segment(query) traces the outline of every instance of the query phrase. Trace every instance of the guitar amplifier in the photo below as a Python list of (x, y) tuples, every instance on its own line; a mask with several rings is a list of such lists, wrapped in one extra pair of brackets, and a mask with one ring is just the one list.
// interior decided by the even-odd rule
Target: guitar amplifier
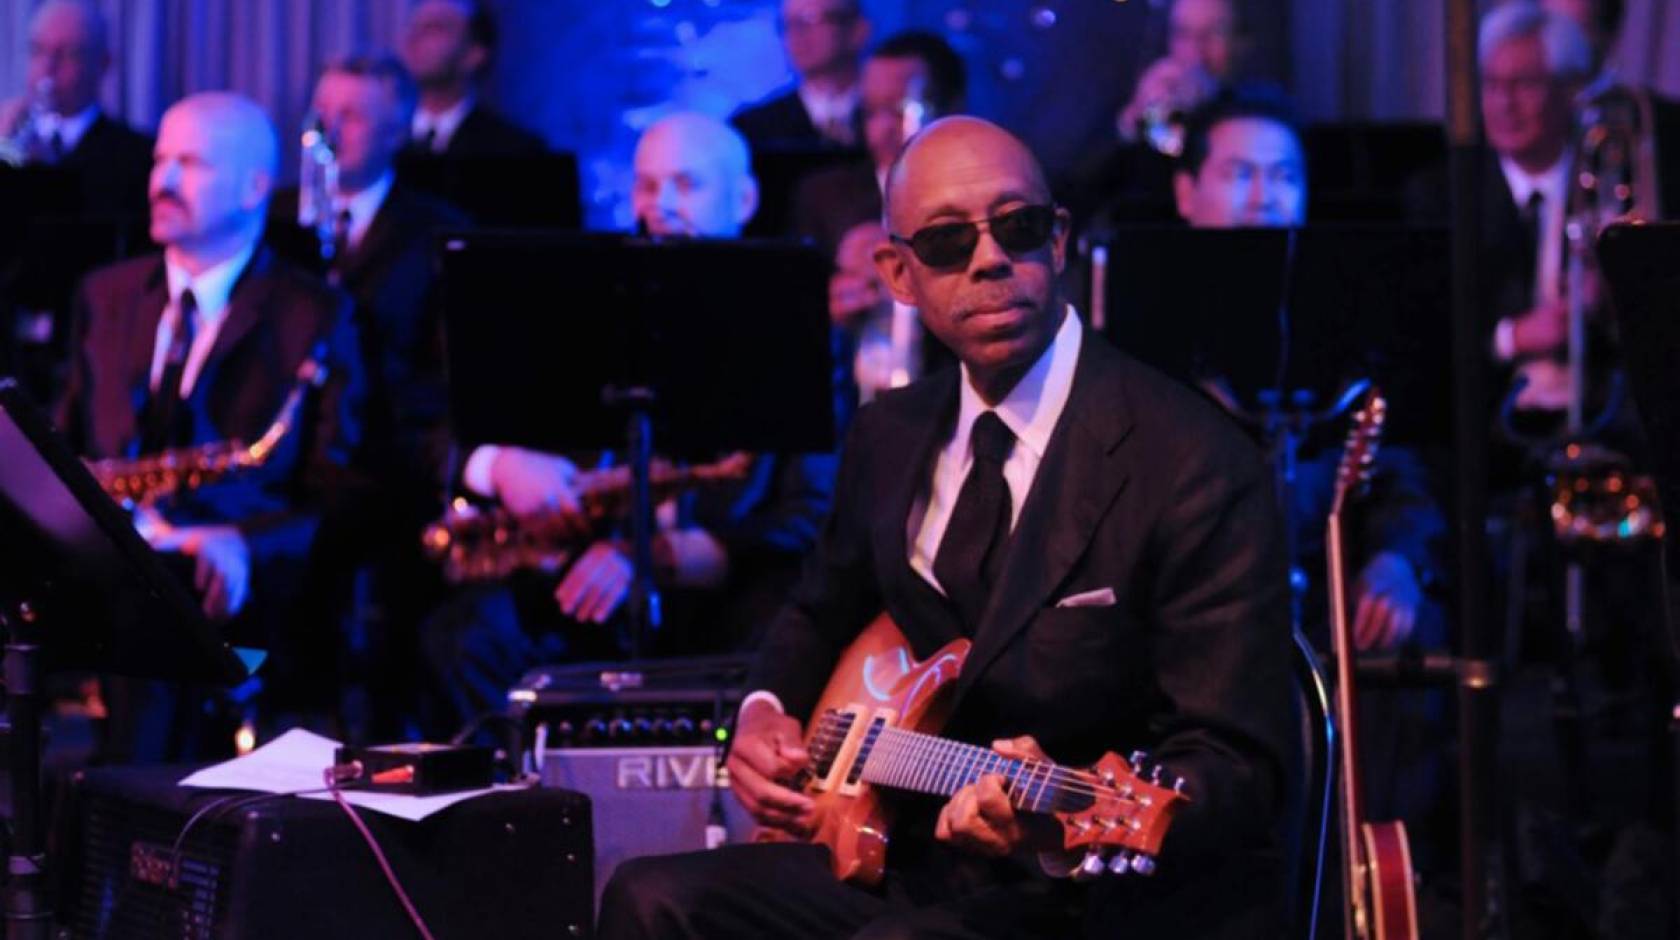
[(528, 673), (509, 694), (510, 714), (527, 726), (539, 757), (542, 783), (588, 794), (595, 808), (596, 898), (618, 864), (635, 857), (706, 849), (722, 842), (746, 841), (754, 824), (730, 791), (721, 763), (746, 676), (748, 660), (740, 657), (705, 657), (624, 664), (584, 664), (541, 668)]
[[(281, 940), (412, 936), (415, 930), (359, 832), (336, 803), (284, 796), (227, 813), (208, 812), (181, 838), (187, 819), (226, 792), (178, 787), (186, 768), (91, 769), (75, 775), (55, 817), (52, 859), (61, 936), (123, 940)], [(424, 919), (439, 937), (523, 937), (588, 936), (592, 931), (591, 806), (586, 796), (566, 790), (539, 787), (470, 799), (416, 824), (367, 810), (357, 810)]]
[(535, 749), (718, 746), (726, 743), (742, 693), (751, 659), (738, 656), (709, 656), (621, 663), (591, 663), (544, 667), (529, 672), (508, 693), (509, 714), (526, 728)]

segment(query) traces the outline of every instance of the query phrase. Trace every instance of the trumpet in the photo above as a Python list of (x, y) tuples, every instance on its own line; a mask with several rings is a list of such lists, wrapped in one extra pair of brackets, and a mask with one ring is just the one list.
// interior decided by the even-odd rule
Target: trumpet
[[(632, 502), (632, 475), (627, 465), (580, 473), (576, 482), (580, 511), (550, 509), (519, 515), (502, 508), (479, 509), (458, 498), (442, 518), (424, 528), (421, 545), (428, 558), (440, 564), (447, 582), (458, 583), (500, 579), (520, 570), (556, 571), (568, 562), (575, 551), (589, 544), (608, 523), (627, 516)], [(650, 487), (656, 503), (690, 488), (745, 480), (752, 468), (753, 457), (739, 451), (715, 462), (681, 467), (658, 461), (650, 469)]]
[(248, 445), (237, 440), (219, 441), (188, 448), (170, 449), (132, 459), (109, 459), (92, 462), (89, 468), (98, 484), (113, 500), (126, 507), (149, 506), (166, 497), (220, 481), (229, 475), (262, 467), (294, 427), (308, 391), (321, 385), (328, 376), (323, 343), (299, 367), (295, 381), (274, 421), (256, 441)]

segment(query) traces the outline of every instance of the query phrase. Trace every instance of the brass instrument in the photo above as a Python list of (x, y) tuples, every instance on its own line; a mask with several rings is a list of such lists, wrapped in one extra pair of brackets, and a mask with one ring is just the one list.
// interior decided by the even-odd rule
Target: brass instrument
[(10, 135), (0, 139), (0, 162), (15, 166), (23, 166), (41, 153), (40, 149), (44, 143), (41, 122), (50, 107), (50, 98), (54, 85), (51, 77), (43, 77), (28, 90), (28, 102), (22, 119)]
[(1554, 458), (1547, 479), (1552, 497), (1550, 512), (1556, 537), (1563, 546), (1627, 544), (1661, 540), (1666, 530), (1655, 482), (1651, 475), (1632, 472), (1625, 458), (1600, 446), (1571, 444)]
[(125, 507), (148, 506), (169, 495), (195, 489), (221, 480), (231, 474), (262, 467), (294, 426), (308, 391), (321, 385), (327, 378), (324, 346), (319, 346), (299, 367), (296, 380), (274, 421), (256, 441), (248, 446), (237, 440), (215, 442), (193, 447), (168, 450), (131, 459), (109, 459), (91, 462), (90, 469), (97, 482), (112, 499)]
[(299, 226), (315, 235), (322, 262), (330, 267), (339, 247), (337, 225), (333, 210), (333, 201), (338, 189), (339, 170), (335, 147), (323, 120), (318, 113), (311, 111), (305, 119), (301, 136), (301, 151), (297, 221)]
[[(427, 556), (442, 565), (445, 579), (452, 583), (501, 579), (519, 570), (556, 571), (569, 561), (575, 551), (589, 544), (604, 523), (627, 516), (632, 501), (632, 478), (630, 466), (618, 466), (580, 473), (575, 483), (581, 512), (552, 509), (520, 515), (501, 508), (480, 510), (458, 498), (442, 518), (425, 528), (421, 543)], [(650, 485), (655, 502), (692, 487), (745, 480), (754, 459), (746, 453), (735, 453), (712, 463), (680, 467), (657, 461), (650, 469)]]

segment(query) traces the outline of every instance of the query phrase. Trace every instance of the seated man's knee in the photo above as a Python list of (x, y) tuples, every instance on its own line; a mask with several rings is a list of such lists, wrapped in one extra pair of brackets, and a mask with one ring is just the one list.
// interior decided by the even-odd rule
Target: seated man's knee
[(619, 865), (603, 890), (599, 917), (603, 936), (616, 935), (607, 928), (634, 925), (649, 929), (668, 924), (682, 912), (693, 908), (695, 879), (684, 874), (686, 856), (665, 857), (656, 856), (631, 859)]

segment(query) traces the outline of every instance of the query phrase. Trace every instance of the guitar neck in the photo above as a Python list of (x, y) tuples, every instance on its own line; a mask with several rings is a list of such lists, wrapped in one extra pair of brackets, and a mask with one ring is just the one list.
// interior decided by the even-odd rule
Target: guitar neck
[(884, 727), (870, 731), (857, 763), (862, 772), (854, 771), (865, 782), (882, 787), (947, 796), (991, 773), (1005, 778), (1008, 797), (1015, 808), (1034, 813), (1069, 812), (1084, 808), (1092, 802), (1093, 781), (1088, 773), (1067, 769), (1050, 762), (1009, 759), (989, 749), (897, 728)]

